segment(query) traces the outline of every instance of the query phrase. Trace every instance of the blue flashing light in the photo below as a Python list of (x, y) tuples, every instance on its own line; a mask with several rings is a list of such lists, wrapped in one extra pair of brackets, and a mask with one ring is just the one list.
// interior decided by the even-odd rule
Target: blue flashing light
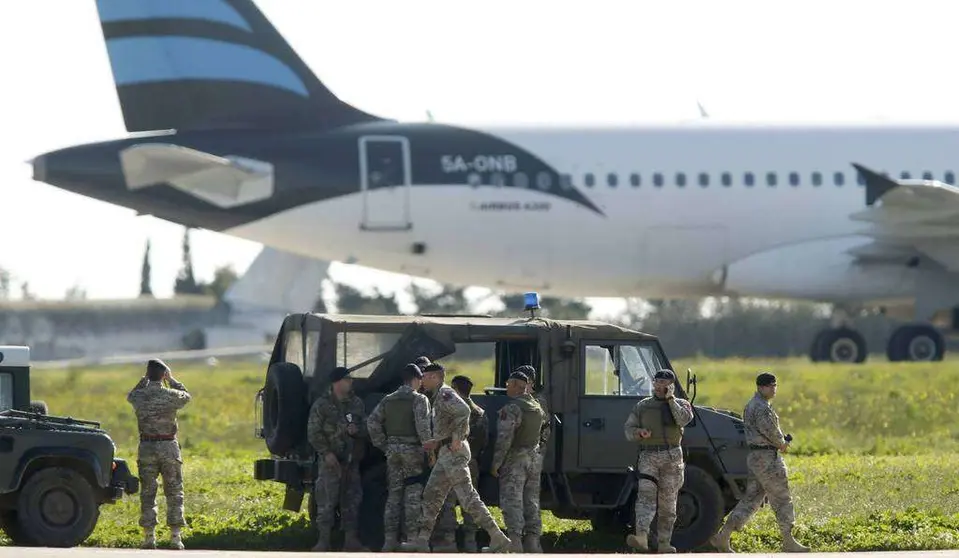
[(524, 298), (525, 310), (529, 310), (540, 309), (540, 301), (538, 293), (534, 292), (524, 293)]

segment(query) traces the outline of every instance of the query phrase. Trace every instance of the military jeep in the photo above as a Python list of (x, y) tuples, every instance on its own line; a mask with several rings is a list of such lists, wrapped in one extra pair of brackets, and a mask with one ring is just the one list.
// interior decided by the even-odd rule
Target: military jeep
[[(476, 385), (472, 397), (490, 419), (490, 442), (480, 459), (479, 493), (487, 505), (498, 505), (498, 481), (489, 472), (496, 435), (498, 409), (506, 403), (505, 384), (511, 370), (528, 363), (541, 372), (535, 381), (547, 394), (553, 433), (545, 456), (541, 495), (541, 507), (562, 518), (591, 519), (593, 527), (625, 535), (632, 523), (636, 491), (636, 444), (625, 439), (624, 422), (638, 400), (651, 395), (652, 377), (657, 369), (672, 367), (656, 336), (601, 322), (523, 318), (433, 315), (407, 316), (336, 315), (303, 313), (288, 315), (280, 328), (262, 389), (257, 393), (258, 437), (262, 437), (272, 457), (255, 461), (254, 478), (286, 484), (284, 509), (300, 511), (304, 494), (311, 494), (316, 472), (315, 455), (306, 438), (307, 415), (312, 402), (330, 387), (326, 376), (336, 365), (349, 367), (355, 391), (370, 412), (382, 397), (400, 386), (399, 371), (421, 354), (445, 364), (448, 380), (455, 374), (470, 374)], [(742, 421), (732, 413), (695, 406), (695, 419), (686, 427), (683, 445), (687, 466), (672, 543), (678, 549), (689, 550), (704, 545), (745, 491), (747, 449)], [(360, 463), (364, 497), (361, 507), (361, 540), (370, 548), (379, 548), (383, 541), (382, 512), (386, 497), (385, 458), (367, 442)], [(687, 378), (686, 390), (677, 381), (676, 395), (683, 398), (695, 378)], [(308, 504), (311, 517), (315, 511), (313, 501)]]
[(114, 457), (115, 445), (107, 433), (95, 422), (46, 415), (47, 408), (43, 402), (30, 401), (30, 364), (29, 347), (0, 345), (0, 450), (4, 455), (0, 463), (0, 527), (16, 546), (70, 547), (80, 545), (91, 533), (97, 524), (100, 504), (117, 502), (123, 495), (137, 493), (140, 484), (124, 460)]

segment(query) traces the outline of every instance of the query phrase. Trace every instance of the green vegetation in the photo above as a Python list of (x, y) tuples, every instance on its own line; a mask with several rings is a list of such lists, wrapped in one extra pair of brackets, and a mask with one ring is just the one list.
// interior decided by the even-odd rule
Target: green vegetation
[[(959, 381), (959, 363), (919, 364), (813, 365), (799, 360), (676, 361), (675, 365), (682, 380), (688, 365), (699, 377), (696, 403), (740, 411), (752, 393), (754, 376), (761, 367), (775, 371), (780, 381), (779, 397), (775, 403), (787, 431), (795, 436), (794, 449), (786, 458), (798, 516), (797, 537), (821, 551), (942, 549), (959, 548), (959, 478), (953, 473), (959, 469), (959, 410), (955, 387)], [(281, 510), (282, 485), (252, 480), (252, 461), (266, 453), (263, 441), (254, 437), (254, 395), (263, 383), (264, 365), (222, 362), (218, 367), (191, 366), (174, 371), (193, 393), (195, 401), (180, 414), (181, 442), (184, 448), (188, 548), (307, 550), (315, 540), (304, 509), (299, 515)], [(52, 414), (100, 420), (116, 441), (119, 455), (136, 464), (136, 423), (125, 397), (143, 372), (134, 366), (33, 372), (32, 398), (46, 400)], [(546, 513), (544, 547), (547, 551), (626, 551), (623, 539), (590, 531), (589, 522), (559, 520)], [(139, 497), (133, 496), (114, 506), (105, 506), (97, 529), (86, 545), (131, 548), (139, 544)], [(746, 530), (732, 537), (737, 551), (777, 551), (780, 538), (769, 506), (763, 508)], [(460, 363), (455, 373), (472, 374), (479, 385), (489, 384), (490, 366)], [(158, 499), (161, 519), (166, 508), (162, 494)], [(163, 526), (158, 534), (167, 537)]]

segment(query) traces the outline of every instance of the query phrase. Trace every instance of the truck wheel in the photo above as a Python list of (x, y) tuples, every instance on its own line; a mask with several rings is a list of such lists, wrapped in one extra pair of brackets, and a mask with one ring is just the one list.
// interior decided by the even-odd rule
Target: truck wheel
[(54, 547), (74, 547), (86, 540), (95, 528), (99, 514), (99, 508), (93, 488), (83, 476), (72, 468), (52, 467), (36, 471), (22, 487), (18, 500), (17, 523), (24, 537), (32, 544)]
[(19, 526), (16, 510), (5, 510), (0, 513), (0, 527), (15, 546), (27, 546), (31, 544), (29, 540), (27, 540)]
[(275, 455), (285, 455), (297, 445), (305, 434), (308, 411), (305, 396), (306, 388), (300, 368), (293, 363), (282, 362), (272, 364), (268, 370), (263, 399), (263, 433), (268, 449)]
[(680, 491), (677, 503), (677, 516), (671, 544), (679, 550), (691, 550), (706, 544), (709, 538), (718, 531), (724, 515), (724, 503), (720, 487), (710, 474), (698, 467), (687, 465), (685, 473), (685, 482)]

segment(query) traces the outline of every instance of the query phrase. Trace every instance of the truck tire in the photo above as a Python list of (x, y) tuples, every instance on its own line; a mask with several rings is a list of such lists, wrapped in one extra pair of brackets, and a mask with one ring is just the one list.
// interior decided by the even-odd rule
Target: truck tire
[(19, 527), (16, 510), (5, 510), (0, 513), (0, 527), (15, 546), (26, 546), (30, 544)]
[(677, 503), (677, 520), (675, 525), (671, 544), (679, 550), (692, 550), (707, 544), (709, 538), (718, 531), (724, 515), (724, 501), (720, 487), (711, 475), (704, 470), (694, 465), (687, 465), (685, 472), (685, 481), (680, 491)]
[(27, 544), (54, 547), (74, 547), (86, 540), (95, 528), (99, 514), (99, 508), (93, 488), (84, 476), (71, 468), (51, 467), (42, 469), (31, 475), (21, 489), (18, 500), (17, 517), (18, 526)]
[(300, 368), (295, 364), (284, 362), (271, 364), (268, 369), (263, 398), (263, 433), (267, 447), (275, 455), (285, 455), (299, 443), (305, 434), (308, 410), (305, 396), (306, 388)]

